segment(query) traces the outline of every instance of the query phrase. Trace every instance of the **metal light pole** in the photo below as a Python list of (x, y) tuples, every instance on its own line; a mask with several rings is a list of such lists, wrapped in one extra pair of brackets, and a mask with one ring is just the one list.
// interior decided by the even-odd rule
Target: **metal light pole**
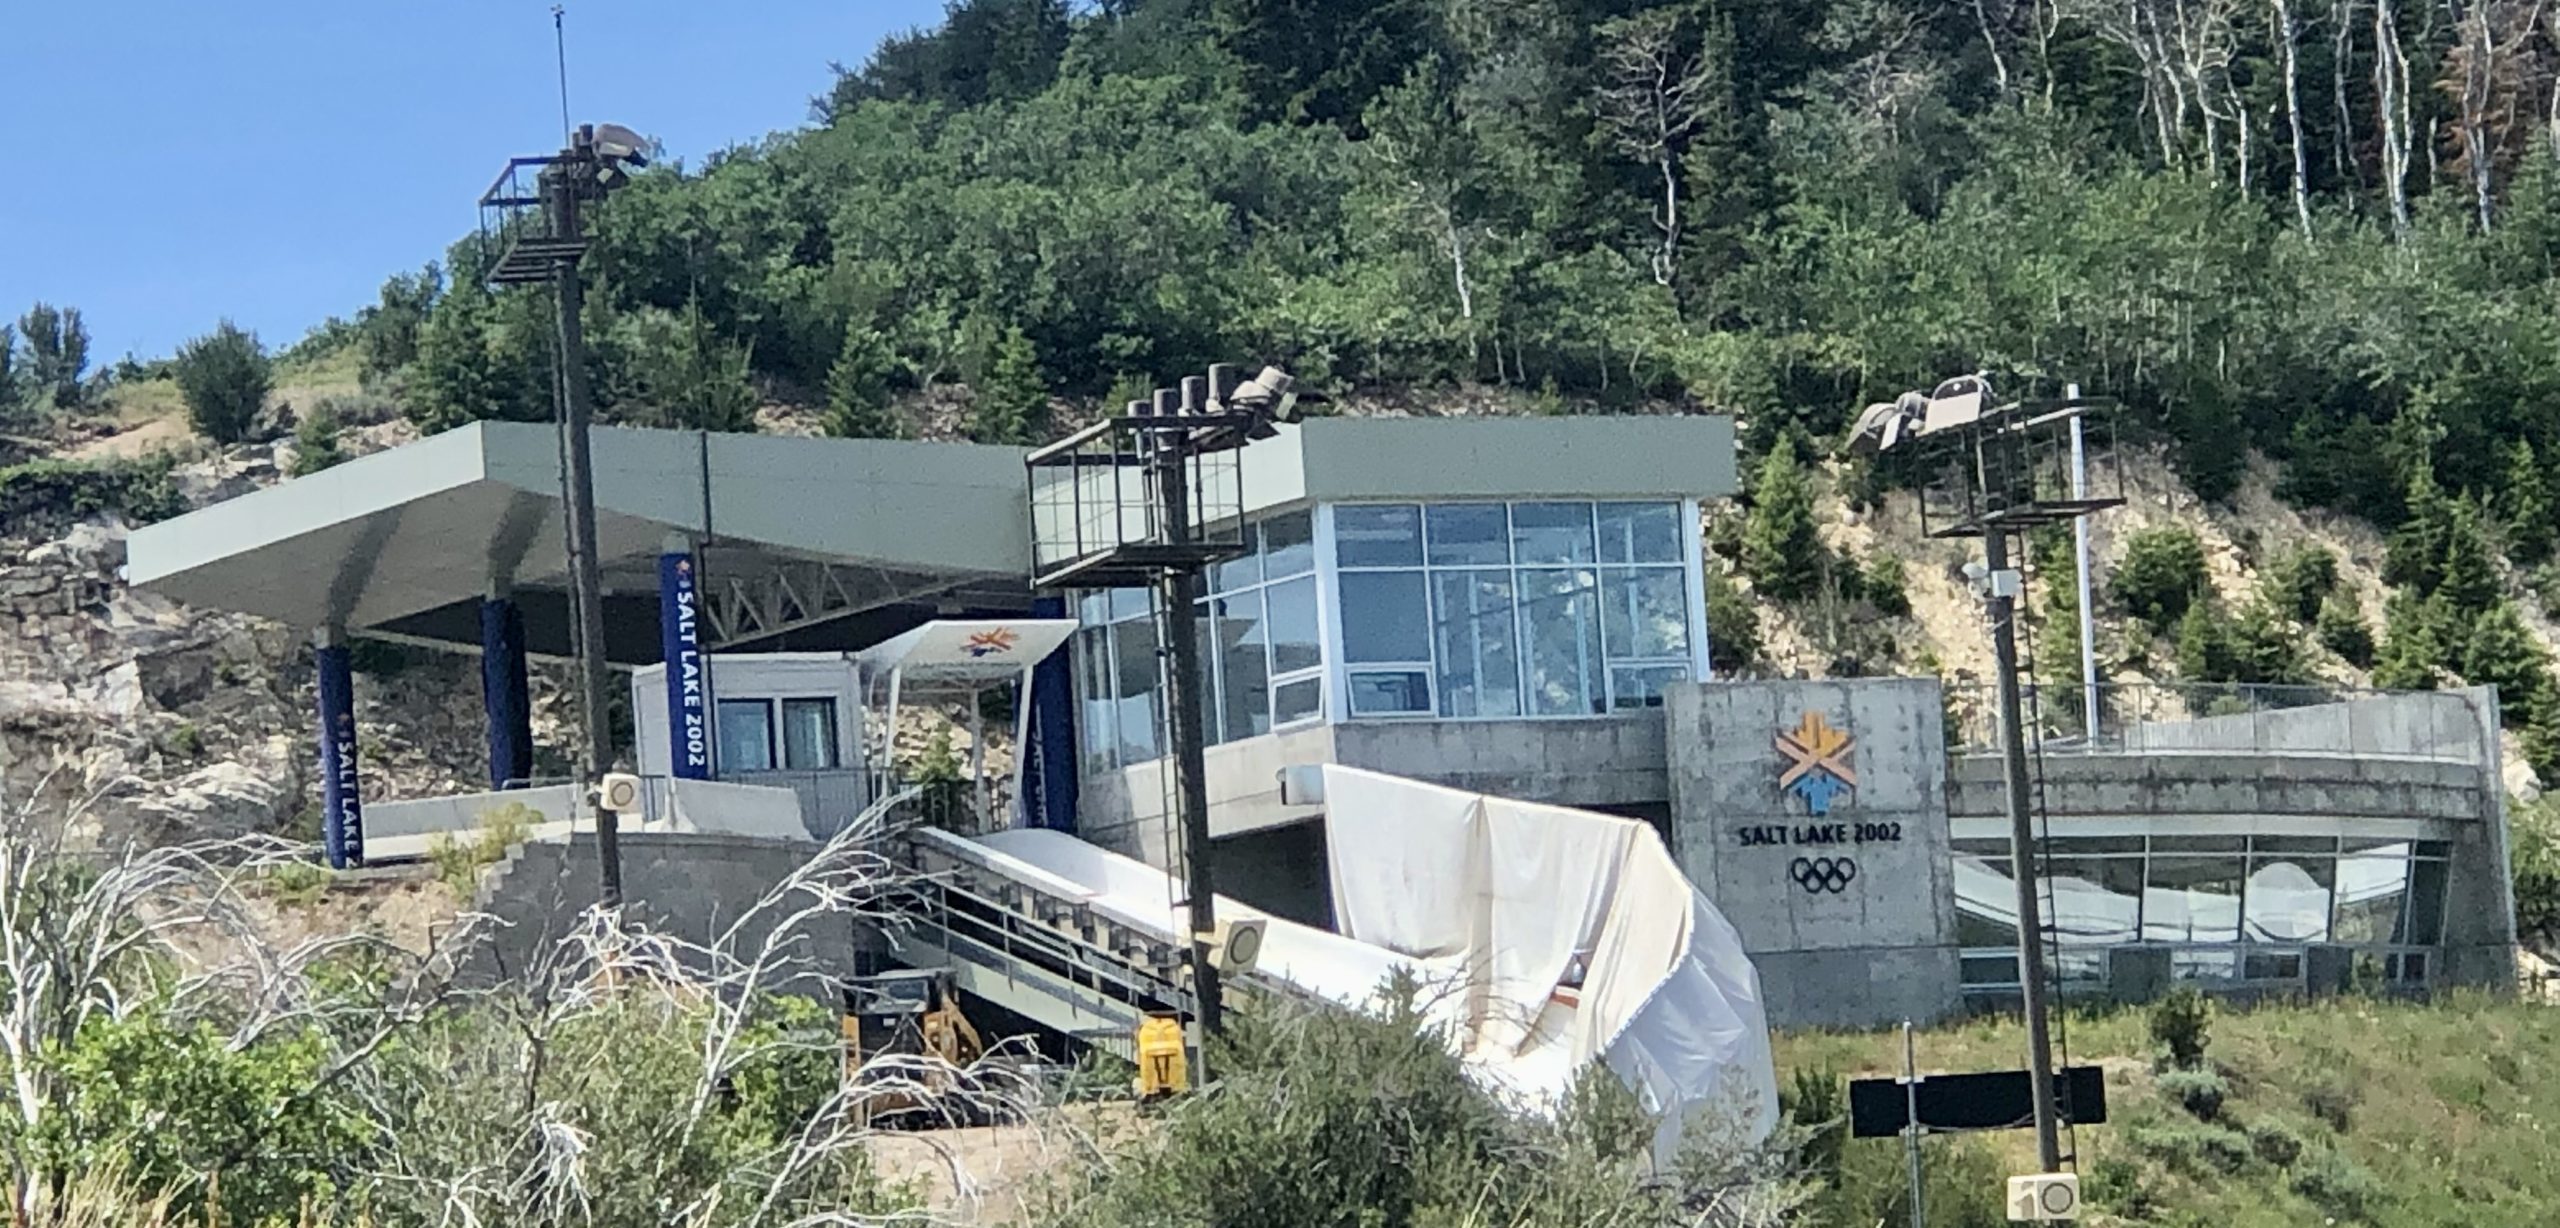
[[(1174, 797), (1182, 838), (1196, 1017), (1204, 1037), (1223, 1031), (1222, 987), (1211, 949), (1215, 923), (1215, 888), (1205, 780), (1205, 738), (1201, 725), (1202, 684), (1196, 625), (1197, 571), (1194, 566), (1170, 566), (1160, 571), (1155, 586), (1162, 613), (1160, 635), (1168, 666), (1166, 702), (1169, 766), (1174, 777)], [(1179, 432), (1157, 434), (1153, 461), (1153, 482), (1167, 544), (1180, 554), (1193, 545), (1188, 468), (1189, 440)], [(1165, 414), (1165, 395), (1158, 394), (1158, 413)]]
[(2047, 1007), (2040, 906), (2036, 888), (2035, 830), (2032, 823), (2015, 629), (2017, 577), (2009, 568), (2006, 531), (1994, 526), (1984, 533), (1988, 612), (1993, 639), (2006, 802), (2012, 837), (2012, 873), (2016, 896), (2016, 925), (2024, 1012), (2028, 1027), (2029, 1068), (2041, 1172), (2057, 1172), (2061, 1164)]
[[(578, 265), (586, 249), (583, 210), (648, 162), (638, 135), (616, 125), (580, 125), (559, 154), (513, 159), (480, 200), (485, 226), (492, 212), (519, 224), (508, 249), (487, 274), (494, 285), (549, 284), (554, 289), (557, 339), (553, 380), (562, 459), (563, 504), (570, 591), (572, 646), (579, 673), (581, 733), (577, 767), (583, 801), (595, 814), (600, 868), (600, 903), (612, 910), (624, 903), (617, 812), (598, 804), (597, 792), (613, 756), (608, 718), (609, 671), (606, 659), (591, 447), (591, 416), (582, 325), (583, 285)], [(538, 167), (535, 192), (523, 191), (519, 174)], [(539, 226), (523, 222), (525, 210), (538, 210)]]

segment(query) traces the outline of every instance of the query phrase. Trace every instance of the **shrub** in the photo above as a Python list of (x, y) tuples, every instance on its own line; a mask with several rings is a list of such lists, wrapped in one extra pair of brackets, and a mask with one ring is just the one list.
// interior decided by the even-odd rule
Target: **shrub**
[(1871, 560), (1863, 572), (1861, 583), (1866, 599), (1879, 613), (1892, 617), (1908, 617), (1911, 613), (1904, 563), (1897, 555), (1883, 554)]
[(1748, 669), (1758, 658), (1762, 650), (1757, 609), (1733, 578), (1710, 566), (1705, 582), (1710, 666), (1720, 675), (1737, 673)]
[(1804, 1140), (1797, 1152), (1800, 1167), (1807, 1176), (1835, 1188), (1841, 1181), (1843, 1152), (1848, 1141), (1848, 1119), (1841, 1077), (1834, 1070), (1798, 1068), (1792, 1074), (1791, 1086), (1781, 1090), (1781, 1106), (1789, 1122), (1801, 1132)]
[(278, 904), (290, 907), (307, 907), (318, 902), (325, 894), (333, 878), (332, 873), (324, 866), (311, 862), (293, 861), (278, 866), (268, 873), (267, 882), (271, 898)]
[(2546, 793), (2530, 803), (2510, 803), (2511, 854), (2517, 930), (2522, 938), (2547, 944), (2553, 935), (2560, 934), (2560, 793)]
[(467, 840), (458, 840), (449, 833), (440, 833), (430, 841), (428, 853), (438, 877), (459, 899), (468, 902), (476, 896), (482, 871), (504, 860), (510, 850), (530, 837), (533, 826), (545, 816), (520, 802), (511, 801), (482, 813), (477, 831)]
[(303, 418), (297, 425), (295, 435), (296, 448), (289, 469), (290, 476), (298, 477), (320, 472), (344, 461), (339, 445), (341, 423), (332, 406), (324, 403)]
[(1033, 343), (1019, 327), (1007, 330), (992, 347), (983, 385), (972, 389), (970, 436), (976, 443), (1026, 445), (1038, 442), (1046, 433), (1049, 413), (1048, 390)]
[(2131, 613), (2158, 628), (2177, 623), (2208, 586), (2203, 543), (2192, 530), (2179, 525), (2140, 530), (2129, 538), (2125, 554), (2109, 587)]
[(2170, 1063), (2179, 1068), (2195, 1068), (2201, 1064), (2209, 1041), (2211, 1004), (2195, 987), (2181, 985), (2154, 1003), (2149, 1012), (2149, 1032), (2155, 1042), (2165, 1047)]
[(2267, 595), (2275, 607), (2294, 620), (2308, 625), (2316, 619), (2324, 602), (2337, 588), (2339, 581), (2339, 563), (2334, 552), (2322, 545), (2306, 544), (2288, 552), (2276, 561), (2268, 578)]
[(21, 532), (46, 532), (99, 513), (118, 513), (134, 524), (148, 523), (178, 515), (187, 509), (170, 480), (166, 460), (84, 462), (47, 458), (0, 468), (0, 524)]
[(2251, 1124), (2246, 1130), (2253, 1153), (2263, 1162), (2278, 1168), (2289, 1168), (2297, 1162), (2305, 1150), (2305, 1145), (2300, 1135), (2282, 1122), (2270, 1119)]
[(2357, 1095), (2351, 1087), (2341, 1083), (2315, 1082), (2301, 1089), (2301, 1099), (2305, 1109), (2335, 1132), (2343, 1134), (2350, 1130)]
[(180, 348), (175, 360), (175, 373), (193, 428), (217, 443), (236, 443), (248, 437), (262, 408), (271, 382), (271, 362), (254, 334), (243, 331), (226, 319), (210, 334), (192, 339)]
[(2246, 1169), (2255, 1157), (2248, 1137), (2239, 1131), (2220, 1124), (2191, 1122), (2170, 1124), (2135, 1124), (2127, 1130), (2127, 1139), (2136, 1150), (2176, 1170), (2196, 1176), (2236, 1174)]
[(2162, 1072), (2156, 1081), (2159, 1090), (2200, 1121), (2211, 1122), (2218, 1119), (2228, 1095), (2228, 1086), (2220, 1074), (2209, 1069), (2181, 1067)]
[(2345, 1154), (2333, 1150), (2323, 1152), (2317, 1160), (2295, 1171), (2290, 1186), (2298, 1193), (2339, 1219), (2364, 1219), (2378, 1200), (2379, 1186), (2372, 1174)]

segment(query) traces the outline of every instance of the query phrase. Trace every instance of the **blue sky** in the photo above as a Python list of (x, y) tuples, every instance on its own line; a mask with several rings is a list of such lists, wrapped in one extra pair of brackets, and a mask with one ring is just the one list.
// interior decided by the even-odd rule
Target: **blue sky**
[[(391, 272), (424, 264), (476, 223), (475, 199), (510, 155), (548, 152), (562, 141), (549, 0), (92, 0), (83, 4), (12, 4), (0, 30), (0, 113), (9, 125), (0, 170), (0, 319), (39, 299), (83, 309), (96, 362), (163, 355), (226, 315), (281, 347), (330, 314), (353, 314)], [(715, 149), (806, 124), (808, 98), (826, 87), (830, 59), (858, 65), (884, 34), (939, 19), (941, 0), (572, 0), (567, 5), (572, 110), (581, 122), (618, 121), (662, 140), (670, 154), (694, 163)]]

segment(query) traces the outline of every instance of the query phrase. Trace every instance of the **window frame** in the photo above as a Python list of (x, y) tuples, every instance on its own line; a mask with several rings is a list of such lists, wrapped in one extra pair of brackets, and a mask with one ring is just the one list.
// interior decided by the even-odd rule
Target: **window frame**
[[(778, 727), (776, 707), (772, 696), (751, 696), (725, 697), (715, 696), (713, 704), (713, 739), (720, 772), (770, 773), (779, 770), (780, 757), (777, 742)], [(765, 748), (764, 767), (738, 767), (726, 762), (729, 758), (722, 731), (724, 710), (732, 706), (743, 708), (752, 706), (761, 710), (764, 718), (763, 731)]]
[[(774, 735), (777, 771), (820, 773), (844, 770), (845, 760), (841, 706), (836, 695), (797, 694), (772, 696), (775, 707)], [(790, 764), (791, 738), (789, 728), (790, 714), (794, 705), (821, 705), (826, 713), (825, 766), (800, 767)]]

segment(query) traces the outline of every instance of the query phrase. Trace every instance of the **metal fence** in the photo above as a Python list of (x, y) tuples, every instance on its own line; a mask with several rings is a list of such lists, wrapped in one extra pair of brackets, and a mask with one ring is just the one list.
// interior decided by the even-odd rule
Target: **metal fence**
[[(2097, 718), (2094, 733), (2087, 725), (2088, 692), (2081, 686), (2028, 684), (2021, 687), (2030, 745), (2043, 753), (2154, 754), (2254, 753), (2419, 759), (2478, 764), (2489, 762), (2493, 723), (2476, 694), (2456, 692), (2388, 691), (2342, 687), (2241, 684), (2102, 684), (2096, 688)], [(1952, 754), (1995, 753), (1999, 747), (1997, 690), (1988, 684), (1947, 687), (1947, 740)]]

